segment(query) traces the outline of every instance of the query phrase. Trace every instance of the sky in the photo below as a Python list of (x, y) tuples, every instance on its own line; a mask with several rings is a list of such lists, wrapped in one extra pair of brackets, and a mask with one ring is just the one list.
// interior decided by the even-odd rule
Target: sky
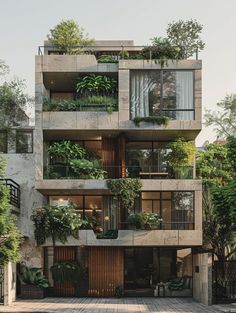
[[(236, 93), (236, 20), (235, 16), (236, 8), (236, 0), (116, 0), (0, 0), (0, 57), (10, 66), (11, 74), (26, 80), (27, 92), (32, 95), (34, 94), (34, 57), (37, 53), (38, 46), (42, 45), (50, 29), (63, 19), (74, 19), (88, 32), (90, 36), (98, 40), (134, 40), (135, 45), (144, 45), (150, 43), (150, 39), (156, 36), (164, 36), (168, 23), (181, 19), (187, 20), (192, 18), (203, 24), (202, 38), (206, 45), (205, 49), (199, 56), (203, 63), (203, 71), (202, 75), (203, 81), (203, 115), (205, 109), (216, 109), (216, 103), (223, 99), (226, 94)], [(203, 130), (197, 139), (197, 145), (202, 145), (205, 140), (214, 140), (215, 134), (212, 130), (203, 126)]]

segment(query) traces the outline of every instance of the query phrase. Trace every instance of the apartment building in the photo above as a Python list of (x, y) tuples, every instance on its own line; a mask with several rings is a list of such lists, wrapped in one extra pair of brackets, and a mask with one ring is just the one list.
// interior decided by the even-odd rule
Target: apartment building
[[(195, 178), (195, 164), (183, 166), (176, 171), (170, 168), (164, 158), (168, 148), (168, 144), (180, 138), (193, 142), (201, 130), (201, 82), (202, 62), (194, 59), (174, 61), (168, 60), (164, 65), (151, 58), (147, 60), (138, 58), (143, 47), (134, 46), (133, 41), (97, 41), (85, 54), (66, 55), (52, 47), (46, 42), (36, 57), (35, 72), (35, 127), (33, 133), (33, 153), (29, 156), (24, 154), (17, 166), (25, 175), (21, 173), (18, 182), (26, 196), (22, 199), (21, 226), (26, 240), (22, 247), (23, 259), (28, 266), (42, 267), (50, 282), (49, 295), (60, 296), (90, 296), (101, 297), (112, 296), (124, 290), (125, 296), (193, 296), (200, 301), (209, 303), (208, 280), (209, 256), (199, 253), (202, 243), (202, 183)], [(58, 242), (54, 248), (50, 239), (41, 247), (36, 247), (34, 239), (34, 229), (30, 217), (33, 207), (39, 207), (46, 204), (55, 205), (74, 205), (81, 217), (97, 219), (93, 229), (79, 229), (79, 239), (70, 238), (65, 245)], [(49, 153), (51, 145), (65, 141), (81, 147), (101, 165), (95, 165), (100, 174), (92, 176), (85, 171), (76, 171), (70, 162), (63, 162)], [(105, 77), (117, 83), (109, 96), (113, 99), (112, 103), (84, 103), (77, 86), (78, 81), (90, 75)], [(139, 197), (135, 201), (134, 209), (128, 212), (119, 200), (107, 186), (107, 179), (138, 178), (142, 184)], [(53, 264), (66, 261), (77, 262), (81, 269), (81, 281), (78, 285), (69, 283), (59, 284), (53, 282), (50, 269)], [(138, 215), (143, 212), (159, 215), (160, 219), (157, 227), (146, 227), (134, 228), (128, 223), (130, 214)], [(79, 101), (79, 108), (74, 109), (72, 105)], [(101, 62), (104, 55), (108, 60)], [(9, 164), (14, 164), (10, 156)], [(7, 170), (9, 174), (13, 166)]]

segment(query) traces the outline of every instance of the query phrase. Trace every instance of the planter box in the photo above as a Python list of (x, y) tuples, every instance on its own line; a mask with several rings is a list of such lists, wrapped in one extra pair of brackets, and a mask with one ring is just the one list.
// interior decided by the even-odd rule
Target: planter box
[(44, 298), (44, 289), (40, 287), (33, 285), (26, 285), (22, 284), (21, 287), (21, 298), (24, 299), (40, 299)]

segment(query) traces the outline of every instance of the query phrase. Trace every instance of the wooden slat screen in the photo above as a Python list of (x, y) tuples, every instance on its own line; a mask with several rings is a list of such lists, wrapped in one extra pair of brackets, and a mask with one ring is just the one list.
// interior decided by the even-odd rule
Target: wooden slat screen
[(115, 288), (119, 286), (123, 286), (123, 279), (124, 275), (123, 270), (123, 249), (118, 247), (90, 247), (89, 250), (88, 268), (89, 270), (89, 286), (88, 295), (90, 296), (101, 297), (114, 296)]
[[(71, 262), (76, 261), (76, 247), (55, 247), (54, 250), (54, 263), (60, 262), (67, 261)], [(76, 285), (69, 282), (65, 282), (63, 283), (55, 283), (54, 286), (54, 294), (55, 296), (70, 297), (74, 297), (76, 292)]]

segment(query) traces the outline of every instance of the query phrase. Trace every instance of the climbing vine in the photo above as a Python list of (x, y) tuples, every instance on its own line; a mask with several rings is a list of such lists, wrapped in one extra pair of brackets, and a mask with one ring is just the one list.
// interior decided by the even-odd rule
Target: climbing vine
[(139, 195), (141, 190), (142, 184), (140, 180), (139, 179), (127, 178), (122, 178), (120, 179), (113, 179), (107, 180), (107, 186), (111, 191), (114, 194), (118, 197), (119, 197), (124, 207), (127, 211), (127, 212), (131, 212), (133, 210), (134, 206), (135, 200)]

